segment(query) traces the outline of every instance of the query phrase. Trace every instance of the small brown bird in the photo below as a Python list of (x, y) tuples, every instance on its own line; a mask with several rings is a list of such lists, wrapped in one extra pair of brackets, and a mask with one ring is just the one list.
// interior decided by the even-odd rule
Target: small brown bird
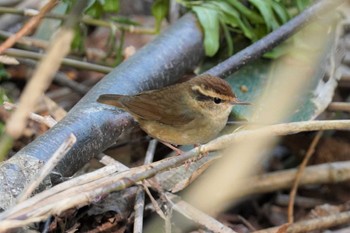
[(232, 91), (230, 86), (227, 82), (220, 78), (205, 74), (193, 78), (187, 81), (169, 86), (160, 89), (142, 92), (135, 95), (129, 95), (107, 94), (99, 96), (98, 102), (118, 107), (130, 113), (139, 124), (142, 129), (152, 137), (159, 140), (179, 153), (179, 149), (168, 144), (179, 145), (184, 145), (205, 143), (216, 137), (221, 130), (225, 127), (228, 117), (232, 109), (233, 105), (246, 105), (250, 103), (240, 102)]

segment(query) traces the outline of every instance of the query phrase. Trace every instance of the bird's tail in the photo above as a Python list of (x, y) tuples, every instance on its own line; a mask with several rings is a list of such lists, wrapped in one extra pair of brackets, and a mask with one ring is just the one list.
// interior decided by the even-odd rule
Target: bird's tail
[(115, 106), (119, 108), (123, 108), (123, 106), (120, 101), (121, 98), (125, 96), (122, 95), (114, 94), (103, 94), (98, 97), (97, 102), (109, 105)]

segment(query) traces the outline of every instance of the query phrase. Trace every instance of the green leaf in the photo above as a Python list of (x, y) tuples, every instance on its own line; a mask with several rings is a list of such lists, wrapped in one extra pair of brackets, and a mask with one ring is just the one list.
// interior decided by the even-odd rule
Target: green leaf
[(4, 161), (6, 158), (9, 152), (13, 145), (14, 141), (14, 139), (12, 137), (5, 133), (1, 134), (3, 135), (0, 135), (0, 162)]
[(239, 12), (232, 7), (228, 4), (224, 2), (210, 2), (210, 4), (206, 4), (205, 6), (210, 7), (214, 7), (215, 11), (219, 12), (220, 15), (219, 20), (234, 27), (238, 27), (242, 30), (244, 35), (248, 38), (252, 40), (256, 37), (254, 34), (253, 30), (251, 30), (249, 26), (242, 22)]
[(5, 90), (3, 87), (0, 87), (0, 105), (3, 105), (4, 101), (10, 101), (9, 97), (8, 99), (6, 88)]
[(74, 37), (72, 42), (71, 45), (72, 50), (76, 52), (81, 53), (83, 52), (85, 48), (84, 44), (84, 40), (86, 36), (86, 33), (83, 31), (85, 31), (83, 27), (85, 26), (83, 24), (82, 27), (79, 27), (78, 25), (74, 31)]
[(168, 12), (169, 8), (169, 0), (157, 0), (153, 3), (152, 7), (151, 12), (152, 10), (152, 14), (155, 18), (156, 22), (156, 31), (159, 32), (160, 30), (161, 25), (162, 21), (166, 16)]
[(5, 129), (5, 124), (2, 122), (0, 122), (0, 135), (2, 135), (4, 133)]
[(312, 0), (297, 0), (296, 3), (297, 7), (299, 11), (300, 12), (304, 10), (304, 9), (310, 5), (311, 1)]
[(269, 0), (274, 11), (279, 18), (283, 24), (287, 22), (290, 18), (290, 16), (286, 8), (284, 8), (281, 4), (276, 2), (272, 0)]
[(119, 0), (103, 0), (103, 10), (106, 12), (110, 12), (117, 13), (119, 9)]
[(223, 29), (225, 38), (227, 43), (227, 56), (231, 56), (233, 53), (233, 41), (228, 29), (228, 28), (225, 23), (222, 23), (221, 21), (221, 25)]
[(279, 26), (275, 18), (272, 8), (271, 4), (267, 1), (255, 0), (249, 0), (260, 12), (262, 15), (265, 21), (267, 27), (270, 31), (273, 30), (277, 29)]
[[(9, 79), (11, 78), (10, 74), (5, 70), (7, 69), (5, 69), (3, 64), (0, 64), (0, 81), (10, 80)], [(2, 102), (2, 97), (3, 95), (1, 85), (0, 87), (0, 104), (2, 103), (1, 100)]]
[(254, 23), (263, 23), (264, 21), (261, 16), (256, 13), (248, 8), (239, 1), (235, 0), (227, 0), (227, 2), (233, 6), (235, 8), (243, 15), (245, 16)]
[(85, 10), (85, 13), (93, 18), (100, 18), (103, 13), (103, 7), (100, 1), (98, 0), (90, 0), (89, 3), (89, 4)]
[(212, 9), (210, 9), (205, 7), (197, 6), (196, 6), (191, 9), (196, 13), (196, 14), (199, 21), (203, 29), (204, 33), (204, 44), (205, 52), (207, 56), (213, 56), (218, 51), (219, 47), (219, 23), (218, 12)]
[(211, 2), (207, 4), (203, 4), (203, 8), (204, 7), (217, 11), (220, 16), (220, 20), (232, 26), (233, 27), (238, 27), (240, 24), (240, 20), (238, 11), (237, 11), (225, 2)]
[(125, 32), (123, 29), (121, 32), (120, 41), (119, 39), (119, 44), (116, 51), (116, 58), (114, 64), (114, 66), (116, 66), (120, 64), (122, 62), (123, 58), (123, 50), (125, 38)]

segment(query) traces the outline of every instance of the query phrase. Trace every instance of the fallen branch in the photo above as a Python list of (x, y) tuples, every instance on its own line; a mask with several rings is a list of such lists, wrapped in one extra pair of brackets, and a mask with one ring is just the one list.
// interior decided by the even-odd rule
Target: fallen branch
[[(345, 224), (350, 222), (350, 211), (346, 211), (348, 212), (344, 212), (330, 215), (313, 219), (302, 221), (297, 222), (284, 227), (283, 228), (285, 231), (282, 232), (291, 233), (295, 233), (310, 232), (316, 230), (328, 229), (328, 228), (341, 225), (341, 224)], [(276, 233), (281, 228), (279, 227), (275, 227), (273, 228), (272, 228), (256, 231), (253, 233)]]

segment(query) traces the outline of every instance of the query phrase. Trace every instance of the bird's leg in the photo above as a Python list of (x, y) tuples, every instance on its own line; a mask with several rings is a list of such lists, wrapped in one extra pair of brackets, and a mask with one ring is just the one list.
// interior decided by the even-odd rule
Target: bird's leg
[(166, 142), (161, 141), (161, 143), (162, 143), (171, 149), (175, 151), (177, 155), (180, 155), (184, 153), (184, 152), (171, 144)]

